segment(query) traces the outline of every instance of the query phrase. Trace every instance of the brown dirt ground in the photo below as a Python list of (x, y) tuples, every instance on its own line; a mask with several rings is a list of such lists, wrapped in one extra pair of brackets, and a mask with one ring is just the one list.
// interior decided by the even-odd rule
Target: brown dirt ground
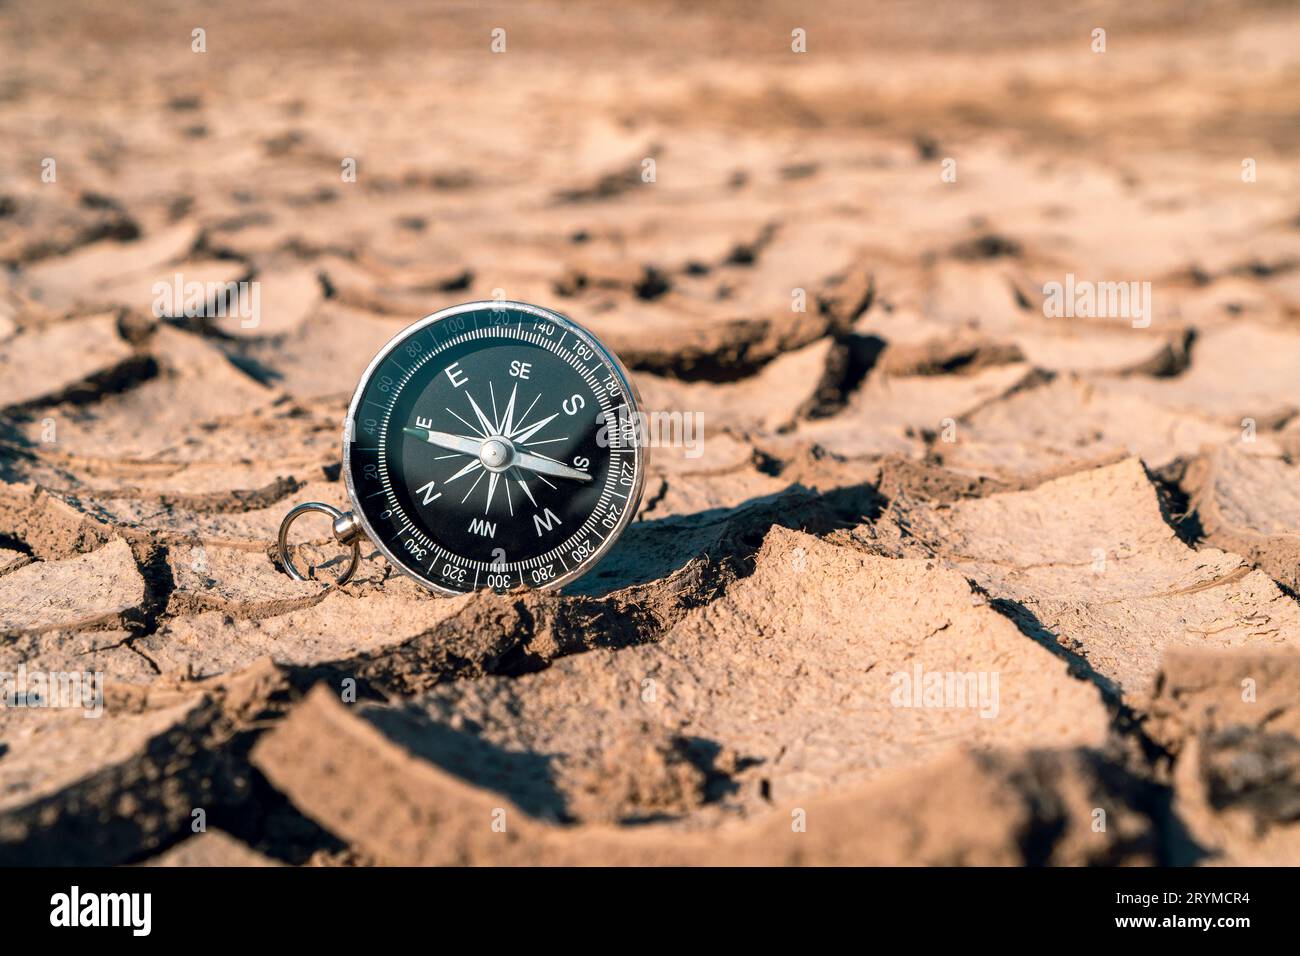
[[(103, 716), (49, 708), (0, 708), (0, 862), (190, 865), (527, 863), (1239, 864), (1300, 862), (1300, 37), (1300, 10), (1281, 2), (1092, 2), (1070, 12), (1026, 0), (859, 4), (734, 3), (312, 4), (243, 0), (192, 13), (171, 4), (0, 4), (0, 613), (0, 672), (104, 672)], [(269, 548), (286, 508), (306, 498), (342, 504), (339, 423), (359, 373), (385, 339), (422, 314), (497, 291), (570, 313), (621, 354), (651, 408), (705, 413), (704, 455), (657, 448), (640, 515), (605, 563), (567, 592), (432, 598), (368, 551), (356, 581), (341, 590), (289, 580)], [(152, 285), (172, 277), (261, 282), (264, 322), (154, 318)], [(1047, 318), (1043, 288), (1071, 273), (1081, 280), (1151, 282), (1150, 327), (1121, 318)], [(982, 674), (997, 694), (959, 704), (896, 695), (900, 675)], [(300, 550), (328, 576), (339, 561), (321, 524)], [(791, 52), (792, 29), (807, 31), (807, 53)]]

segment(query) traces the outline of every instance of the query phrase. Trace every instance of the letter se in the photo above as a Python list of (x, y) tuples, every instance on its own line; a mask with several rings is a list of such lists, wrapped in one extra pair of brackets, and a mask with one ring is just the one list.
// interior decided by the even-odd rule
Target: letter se
[(515, 360), (510, 363), (510, 376), (525, 380), (529, 379), (531, 370), (531, 363)]

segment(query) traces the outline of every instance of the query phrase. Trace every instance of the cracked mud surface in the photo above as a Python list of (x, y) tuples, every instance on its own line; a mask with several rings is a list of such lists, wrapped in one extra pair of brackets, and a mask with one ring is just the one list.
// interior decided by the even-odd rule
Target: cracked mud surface
[[(731, 7), (445, 8), (393, 0), (380, 12), (235, 2), (194, 22), (170, 10), (0, 6), (0, 340), (0, 672), (104, 675), (102, 708), (0, 707), (0, 862), (255, 866), (473, 863), (1294, 864), (1300, 860), (1300, 232), (1298, 14), (1274, 4), (1100, 5), (1111, 52), (1092, 54), (1087, 28), (1038, 4), (978, 2), (963, 29), (899, 5)], [(303, 499), (348, 507), (340, 475), (341, 420), (356, 380), (380, 344), (424, 313), (496, 292), (550, 306), (588, 326), (628, 364), (649, 410), (703, 414), (703, 448), (655, 447), (639, 516), (601, 565), (563, 592), (433, 598), (366, 548), (357, 578), (341, 590), (289, 579), (271, 557), (280, 517)], [(1066, 278), (1152, 283), (1151, 319), (1048, 317), (1043, 288)], [(153, 285), (257, 280), (262, 317), (157, 315)], [(299, 559), (327, 580), (343, 560), (324, 522), (300, 524)], [(808, 54), (788, 51), (793, 26), (808, 30)], [(507, 28), (507, 52), (489, 52), (491, 28)], [(193, 27), (207, 30), (208, 53), (190, 52)]]

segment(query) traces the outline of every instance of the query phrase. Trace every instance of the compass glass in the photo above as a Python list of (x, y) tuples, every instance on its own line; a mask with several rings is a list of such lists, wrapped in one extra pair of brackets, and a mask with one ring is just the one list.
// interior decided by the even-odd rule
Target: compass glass
[(344, 466), (353, 504), (372, 540), (391, 561), (434, 590), (455, 593), (485, 588), (556, 587), (583, 574), (606, 551), (635, 512), (643, 481), (643, 458), (636, 425), (639, 410), (627, 376), (615, 358), (589, 333), (558, 313), (521, 303), (472, 303), (432, 315), (401, 333), (375, 358), (353, 397), (345, 439)]

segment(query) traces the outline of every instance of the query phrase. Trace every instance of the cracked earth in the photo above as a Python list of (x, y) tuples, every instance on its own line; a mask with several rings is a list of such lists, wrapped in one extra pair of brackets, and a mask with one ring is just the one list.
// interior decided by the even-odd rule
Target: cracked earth
[[(0, 707), (0, 863), (307, 865), (550, 863), (1253, 864), (1300, 862), (1300, 180), (1300, 13), (1277, 4), (1095, 4), (1086, 22), (1037, 5), (986, 0), (923, 16), (900, 4), (699, 8), (667, 3), (478, 6), (226, 4), (219, 12), (0, 5), (0, 671), (104, 673), (103, 714), (44, 707)], [(648, 409), (704, 414), (704, 453), (655, 448), (639, 517), (600, 566), (563, 592), (433, 598), (367, 548), (352, 584), (324, 587), (343, 560), (324, 522), (303, 521), (296, 551), (321, 580), (293, 582), (271, 555), (280, 517), (299, 500), (348, 506), (339, 471), (342, 416), (360, 373), (386, 339), (429, 311), (498, 292), (565, 312), (594, 331), (630, 367)], [(1043, 288), (1067, 278), (1152, 283), (1151, 320), (1048, 316)], [(156, 314), (154, 282), (257, 280), (262, 321)], [(964, 703), (899, 690), (900, 680), (974, 674)], [(791, 28), (808, 30), (808, 54), (790, 52)], [(1093, 26), (1108, 28), (1108, 53), (1089, 49)], [(495, 26), (507, 28), (507, 52), (488, 49)]]

